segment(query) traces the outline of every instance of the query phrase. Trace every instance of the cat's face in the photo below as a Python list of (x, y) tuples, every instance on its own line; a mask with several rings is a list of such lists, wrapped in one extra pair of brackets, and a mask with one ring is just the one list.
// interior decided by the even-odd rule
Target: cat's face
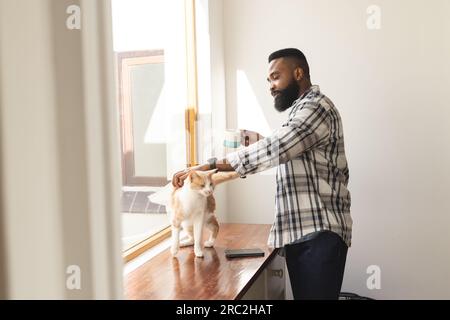
[(189, 176), (190, 186), (191, 189), (197, 192), (206, 197), (210, 196), (213, 193), (214, 189), (214, 185), (212, 179), (212, 174), (216, 172), (218, 170), (214, 169), (216, 170), (202, 171), (192, 171)]

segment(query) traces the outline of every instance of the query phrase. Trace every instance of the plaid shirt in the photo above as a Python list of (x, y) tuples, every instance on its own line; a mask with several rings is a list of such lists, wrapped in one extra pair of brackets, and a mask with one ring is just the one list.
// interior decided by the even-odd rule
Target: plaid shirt
[(351, 197), (347, 186), (349, 178), (349, 173), (344, 148), (344, 141), (342, 125), (340, 115), (330, 99), (321, 93), (318, 86), (313, 86), (293, 103), (287, 122), (270, 136), (238, 151), (228, 154), (226, 158), (233, 168), (241, 175), (253, 174), (277, 166), (277, 191), (275, 201), (275, 221), (271, 229), (268, 242), (270, 246), (279, 248), (297, 241), (314, 232), (325, 230), (329, 230), (338, 234), (349, 247), (351, 243), (352, 220), (350, 213)]

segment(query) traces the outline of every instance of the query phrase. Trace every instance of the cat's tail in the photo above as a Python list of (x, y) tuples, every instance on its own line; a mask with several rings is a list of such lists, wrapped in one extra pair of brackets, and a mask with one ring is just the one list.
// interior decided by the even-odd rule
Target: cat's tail
[(171, 182), (170, 183), (163, 187), (161, 189), (154, 193), (148, 196), (149, 200), (154, 203), (166, 206), (166, 207), (170, 207), (170, 203), (171, 195), (174, 189)]
[(213, 174), (211, 178), (213, 183), (215, 186), (224, 182), (228, 181), (233, 180), (239, 177), (239, 175), (237, 172), (233, 171), (221, 171)]

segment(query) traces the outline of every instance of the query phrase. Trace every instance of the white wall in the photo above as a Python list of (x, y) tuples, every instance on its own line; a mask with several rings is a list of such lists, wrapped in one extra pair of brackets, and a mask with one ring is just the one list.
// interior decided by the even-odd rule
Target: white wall
[[(239, 108), (251, 108), (274, 129), (279, 126), (287, 115), (274, 112), (266, 81), (267, 57), (272, 51), (286, 47), (297, 47), (304, 51), (310, 63), (312, 82), (334, 101), (342, 116), (345, 134), (346, 151), (350, 170), (350, 190), (352, 194), (352, 214), (354, 221), (353, 244), (349, 252), (343, 290), (383, 299), (450, 298), (450, 254), (448, 247), (450, 240), (450, 205), (447, 199), (450, 182), (450, 171), (446, 165), (450, 162), (450, 108), (446, 92), (450, 79), (450, 2), (446, 0), (425, 1), (419, 0), (376, 1), (358, 0), (335, 1), (327, 0), (225, 0), (224, 5), (224, 39), (226, 76), (227, 127), (239, 126)], [(274, 176), (258, 175), (230, 184), (227, 189), (229, 220), (235, 222), (269, 223), (273, 222), (275, 183)], [(366, 267), (377, 264), (381, 269), (381, 290), (368, 290), (366, 286)], [(366, 9), (372, 3), (381, 7), (381, 30), (369, 30), (366, 25), (367, 16)], [(245, 72), (249, 85), (246, 94), (237, 82), (237, 71)], [(249, 98), (238, 98), (247, 94)]]

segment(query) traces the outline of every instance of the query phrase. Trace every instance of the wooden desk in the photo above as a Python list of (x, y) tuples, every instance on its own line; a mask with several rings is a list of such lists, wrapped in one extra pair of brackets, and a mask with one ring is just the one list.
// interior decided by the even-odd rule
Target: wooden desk
[[(232, 300), (241, 298), (266, 266), (276, 254), (276, 251), (266, 246), (270, 225), (243, 224), (221, 224), (219, 234), (214, 248), (204, 248), (204, 258), (196, 258), (192, 247), (181, 248), (174, 259), (168, 249), (153, 258), (126, 276), (125, 281), (125, 298), (130, 299), (142, 299), (175, 300), (179, 299), (194, 300), (198, 299), (203, 300), (213, 299), (218, 300)], [(224, 250), (228, 248), (250, 248), (258, 247), (265, 251), (265, 257), (254, 257), (231, 259), (225, 257)]]

